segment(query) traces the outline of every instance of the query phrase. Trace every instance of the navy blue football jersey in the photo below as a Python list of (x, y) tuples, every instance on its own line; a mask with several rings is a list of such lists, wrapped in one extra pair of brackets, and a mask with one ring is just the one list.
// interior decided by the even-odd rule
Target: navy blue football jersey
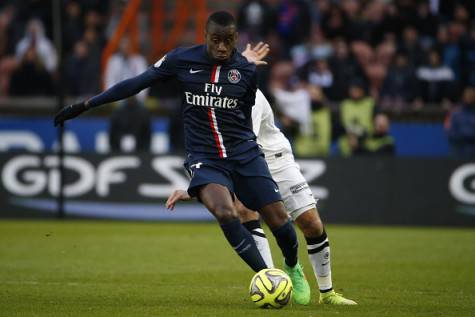
[(185, 147), (188, 153), (195, 156), (203, 155), (209, 158), (234, 158), (257, 147), (256, 138), (252, 128), (251, 114), (254, 103), (257, 86), (256, 81), (256, 64), (249, 63), (239, 52), (234, 52), (230, 59), (222, 63), (217, 63), (208, 56), (205, 45), (198, 45), (188, 48), (178, 48), (168, 53), (153, 66), (154, 76), (158, 79), (176, 78), (182, 85), (182, 97), (185, 137)]

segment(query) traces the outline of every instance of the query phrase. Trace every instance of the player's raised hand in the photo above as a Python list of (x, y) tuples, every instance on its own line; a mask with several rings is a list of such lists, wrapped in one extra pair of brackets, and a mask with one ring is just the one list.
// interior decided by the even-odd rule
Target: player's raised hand
[(188, 191), (180, 190), (175, 190), (169, 197), (166, 203), (166, 208), (170, 210), (173, 210), (176, 203), (176, 202), (181, 201), (188, 201), (192, 199), (187, 192)]
[(56, 126), (60, 125), (64, 123), (64, 121), (69, 120), (76, 117), (82, 113), (87, 110), (87, 106), (85, 102), (81, 102), (79, 103), (78, 103), (66, 106), (59, 111), (55, 116), (54, 121), (54, 126)]
[(263, 60), (268, 54), (270, 50), (269, 45), (266, 43), (260, 42), (254, 47), (253, 48), (249, 42), (246, 46), (246, 48), (242, 53), (242, 55), (251, 63), (255, 63), (257, 66), (262, 65), (267, 65), (267, 62)]

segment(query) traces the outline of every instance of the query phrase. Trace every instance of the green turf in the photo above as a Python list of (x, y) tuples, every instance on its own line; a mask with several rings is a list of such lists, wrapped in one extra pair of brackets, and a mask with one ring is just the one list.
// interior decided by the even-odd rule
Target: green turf
[[(463, 229), (328, 226), (332, 249), (333, 273), (336, 289), (360, 303), (358, 307), (333, 307), (317, 305), (314, 297), (310, 306), (290, 306), (280, 310), (271, 311), (255, 308), (248, 298), (247, 289), (252, 273), (237, 257), (225, 242), (216, 224), (166, 224), (70, 221), (62, 222), (0, 221), (0, 316), (108, 316), (316, 316), (475, 316), (475, 230)], [(300, 256), (314, 291), (316, 285), (303, 247)], [(282, 263), (272, 240), (275, 263)]]

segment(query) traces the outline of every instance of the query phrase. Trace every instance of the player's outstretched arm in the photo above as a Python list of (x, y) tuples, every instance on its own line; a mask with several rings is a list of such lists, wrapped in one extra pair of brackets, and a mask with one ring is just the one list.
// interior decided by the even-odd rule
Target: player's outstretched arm
[(170, 210), (173, 210), (176, 203), (176, 202), (181, 201), (188, 201), (192, 199), (187, 192), (188, 191), (180, 190), (175, 190), (169, 197), (166, 203), (166, 208)]
[(253, 48), (249, 42), (246, 46), (246, 49), (241, 53), (248, 61), (248, 62), (256, 64), (257, 66), (262, 65), (267, 65), (267, 62), (262, 60), (268, 55), (268, 54), (270, 50), (269, 45), (266, 43), (260, 42), (254, 47)]
[(151, 67), (148, 70), (137, 76), (120, 82), (96, 96), (86, 101), (66, 106), (57, 113), (54, 120), (54, 125), (57, 126), (64, 123), (66, 121), (75, 118), (90, 108), (99, 106), (108, 103), (127, 98), (138, 93), (142, 90), (152, 85), (158, 78), (157, 74)]

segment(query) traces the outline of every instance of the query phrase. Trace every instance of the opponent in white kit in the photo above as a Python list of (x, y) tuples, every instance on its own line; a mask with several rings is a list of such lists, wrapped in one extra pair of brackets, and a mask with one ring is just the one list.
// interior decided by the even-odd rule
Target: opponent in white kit
[[(273, 179), (278, 185), (284, 204), (289, 215), (301, 230), (306, 240), (308, 253), (320, 292), (319, 302), (324, 304), (345, 305), (356, 305), (353, 300), (347, 299), (333, 290), (331, 274), (330, 251), (329, 241), (316, 207), (316, 201), (293, 156), (291, 146), (287, 139), (275, 124), (272, 110), (269, 103), (259, 88), (256, 94), (255, 104), (252, 110), (253, 130), (257, 137), (257, 141), (263, 152)], [(269, 267), (274, 267), (268, 242), (260, 224), (258, 213), (248, 209), (236, 199), (237, 207), (242, 223), (251, 233), (264, 260)], [(175, 203), (180, 200), (189, 200), (190, 198), (187, 192), (182, 190), (176, 190), (169, 198), (166, 204), (167, 208), (173, 209)], [(299, 304), (308, 304), (310, 300), (310, 289), (305, 298), (294, 298)], [(284, 264), (284, 270), (290, 275), (295, 273), (288, 267)], [(247, 57), (246, 51), (242, 54)]]

